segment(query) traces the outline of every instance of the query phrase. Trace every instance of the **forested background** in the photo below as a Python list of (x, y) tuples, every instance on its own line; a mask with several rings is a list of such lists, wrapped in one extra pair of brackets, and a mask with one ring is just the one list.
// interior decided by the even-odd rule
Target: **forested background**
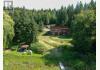
[[(4, 48), (11, 48), (12, 43), (13, 44), (17, 44), (17, 45), (23, 42), (30, 45), (31, 43), (38, 42), (38, 41), (37, 37), (40, 32), (42, 32), (45, 25), (49, 25), (53, 24), (66, 26), (67, 29), (67, 26), (70, 30), (70, 35), (71, 35), (73, 39), (72, 43), (77, 51), (84, 53), (88, 51), (93, 52), (95, 52), (96, 44), (96, 2), (92, 0), (91, 1), (88, 5), (87, 3), (83, 4), (81, 3), (83, 2), (76, 3), (78, 4), (74, 7), (73, 5), (70, 5), (67, 7), (62, 6), (60, 9), (44, 9), (38, 10), (32, 9), (34, 10), (25, 9), (25, 7), (21, 8), (14, 8), (14, 12), (13, 13), (8, 13), (10, 12), (5, 10), (4, 17), (4, 26), (3, 24), (4, 30)], [(10, 43), (11, 45), (8, 44)], [(7, 15), (9, 14), (9, 16)]]
[[(82, 2), (77, 3), (76, 6), (72, 5), (70, 5), (67, 7), (62, 6), (60, 9), (42, 9), (38, 10), (34, 9), (31, 10), (24, 7), (23, 8), (15, 7), (14, 10), (8, 10), (4, 9), (3, 18), (4, 23), (3, 24), (3, 43), (4, 55), (4, 70), (45, 70), (43, 69), (52, 70), (60, 70), (59, 63), (60, 62), (62, 62), (65, 67), (68, 68), (65, 70), (96, 70), (96, 2), (93, 0), (90, 1), (92, 2), (83, 4)], [(69, 29), (69, 34), (64, 35), (49, 35), (49, 33), (45, 30), (50, 30), (50, 29), (46, 27), (53, 25), (62, 26), (63, 26)], [(28, 45), (30, 46), (26, 49), (32, 51), (32, 54), (29, 54), (29, 52), (25, 51), (26, 53), (17, 51), (21, 48), (21, 44), (24, 43), (24, 45)], [(46, 36), (45, 33), (48, 33)]]

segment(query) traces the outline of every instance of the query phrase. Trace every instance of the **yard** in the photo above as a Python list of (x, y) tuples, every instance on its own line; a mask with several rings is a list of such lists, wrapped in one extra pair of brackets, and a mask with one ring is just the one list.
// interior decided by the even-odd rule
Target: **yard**
[(13, 51), (8, 51), (10, 52), (4, 52), (4, 70), (45, 70), (43, 69), (50, 70), (59, 70), (59, 66), (57, 65), (46, 65), (45, 62), (45, 58), (44, 60), (43, 55), (39, 54), (32, 53), (34, 54), (30, 55), (22, 55), (22, 54), (15, 51), (11, 52)]

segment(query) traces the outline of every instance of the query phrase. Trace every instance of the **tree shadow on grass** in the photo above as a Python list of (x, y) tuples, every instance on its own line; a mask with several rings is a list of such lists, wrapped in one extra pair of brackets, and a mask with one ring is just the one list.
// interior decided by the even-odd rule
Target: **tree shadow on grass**
[(51, 31), (47, 31), (44, 35), (43, 33), (43, 36), (51, 36), (52, 35)]
[(72, 38), (71, 35), (61, 35), (56, 37), (59, 37), (57, 38), (64, 39), (71, 39)]
[(62, 35), (53, 35), (51, 31), (47, 31), (44, 35), (43, 33), (43, 36), (52, 36), (57, 37), (63, 39), (71, 39), (72, 38), (70, 34)]
[[(96, 65), (95, 61), (96, 63), (95, 59), (95, 55), (90, 53), (88, 54), (82, 54), (75, 51), (74, 51), (72, 47), (69, 47), (65, 45), (60, 45), (60, 46), (51, 50), (48, 51), (50, 52), (43, 57), (45, 60), (45, 64), (48, 65), (59, 65), (59, 61), (61, 61), (64, 65), (65, 67), (69, 67), (70, 69), (71, 70), (95, 70), (96, 69), (95, 65)], [(58, 49), (58, 52), (62, 53), (61, 54), (61, 56), (58, 56), (58, 54), (55, 54), (56, 49)]]
[(66, 66), (70, 67), (74, 70), (95, 70), (95, 61), (96, 63), (95, 58), (95, 54), (91, 53), (86, 54), (80, 53), (74, 50), (74, 47), (70, 48), (63, 47), (62, 52), (62, 56), (63, 60), (62, 61), (65, 65)]
[[(49, 53), (46, 53), (43, 57), (45, 60), (45, 64), (48, 65), (59, 65), (59, 62), (63, 60), (62, 57), (62, 52), (61, 52), (63, 48), (63, 46), (65, 46), (65, 45), (62, 46), (60, 46), (52, 49), (47, 52)], [(67, 47), (68, 46), (66, 46), (66, 47)]]
[(55, 57), (55, 53), (54, 55), (55, 51), (54, 53), (55, 49), (51, 49), (53, 50), (49, 50), (48, 53), (46, 53), (43, 57), (45, 60), (45, 64), (48, 65), (58, 65), (59, 59), (59, 57), (58, 59), (56, 55)]

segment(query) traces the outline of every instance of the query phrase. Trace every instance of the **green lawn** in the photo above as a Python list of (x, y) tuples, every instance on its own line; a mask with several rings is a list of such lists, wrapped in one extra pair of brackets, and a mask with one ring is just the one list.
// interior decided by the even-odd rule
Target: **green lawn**
[(45, 55), (37, 54), (33, 53), (32, 55), (22, 54), (15, 51), (6, 51), (8, 52), (4, 52), (4, 70), (60, 70), (58, 65), (54, 65), (54, 64), (49, 65), (45, 63), (47, 61), (42, 57)]

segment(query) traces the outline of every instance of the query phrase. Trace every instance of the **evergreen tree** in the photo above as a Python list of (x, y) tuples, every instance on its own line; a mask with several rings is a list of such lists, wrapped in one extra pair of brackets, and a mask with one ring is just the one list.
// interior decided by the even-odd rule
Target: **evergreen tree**
[(67, 8), (68, 20), (67, 25), (70, 29), (70, 27), (74, 18), (74, 9), (73, 5), (69, 5)]
[[(83, 11), (77, 15), (76, 15), (75, 19), (73, 23), (73, 27), (72, 25), (73, 29), (73, 43), (75, 48), (73, 48), (79, 52), (84, 53), (91, 51), (93, 51), (93, 49), (91, 50), (93, 42), (94, 41), (95, 43), (96, 38), (95, 40), (96, 34), (96, 28), (95, 30), (96, 26), (96, 16), (94, 10), (86, 10), (88, 11)], [(94, 45), (93, 47), (95, 47)]]
[[(35, 41), (36, 40), (36, 32), (35, 31), (36, 31), (36, 28), (37, 26), (35, 26), (35, 21), (34, 21), (34, 17), (32, 17), (30, 15), (33, 14), (30, 12), (31, 14), (28, 13), (28, 11), (24, 8), (23, 9), (20, 9), (20, 12), (19, 13), (16, 11), (15, 15), (17, 15), (17, 16), (14, 17), (14, 21), (15, 21), (15, 37), (14, 37), (14, 41), (18, 43), (21, 43), (24, 42), (28, 44), (32, 43), (33, 40)], [(17, 20), (16, 18), (18, 18)], [(17, 15), (18, 14), (18, 15)], [(35, 40), (34, 39), (35, 39)]]
[(77, 4), (75, 8), (75, 14), (77, 14), (81, 12), (82, 9), (83, 11), (83, 5), (81, 1), (78, 3)]
[(38, 27), (40, 32), (42, 32), (44, 27), (44, 25), (42, 21), (40, 21), (38, 26), (40, 27)]
[(57, 21), (58, 25), (63, 25), (67, 24), (68, 20), (68, 16), (66, 7), (64, 7), (62, 6), (60, 10), (57, 11)]
[(94, 0), (90, 0), (92, 1), (90, 2), (88, 8), (91, 10), (95, 10), (96, 8), (96, 2)]

